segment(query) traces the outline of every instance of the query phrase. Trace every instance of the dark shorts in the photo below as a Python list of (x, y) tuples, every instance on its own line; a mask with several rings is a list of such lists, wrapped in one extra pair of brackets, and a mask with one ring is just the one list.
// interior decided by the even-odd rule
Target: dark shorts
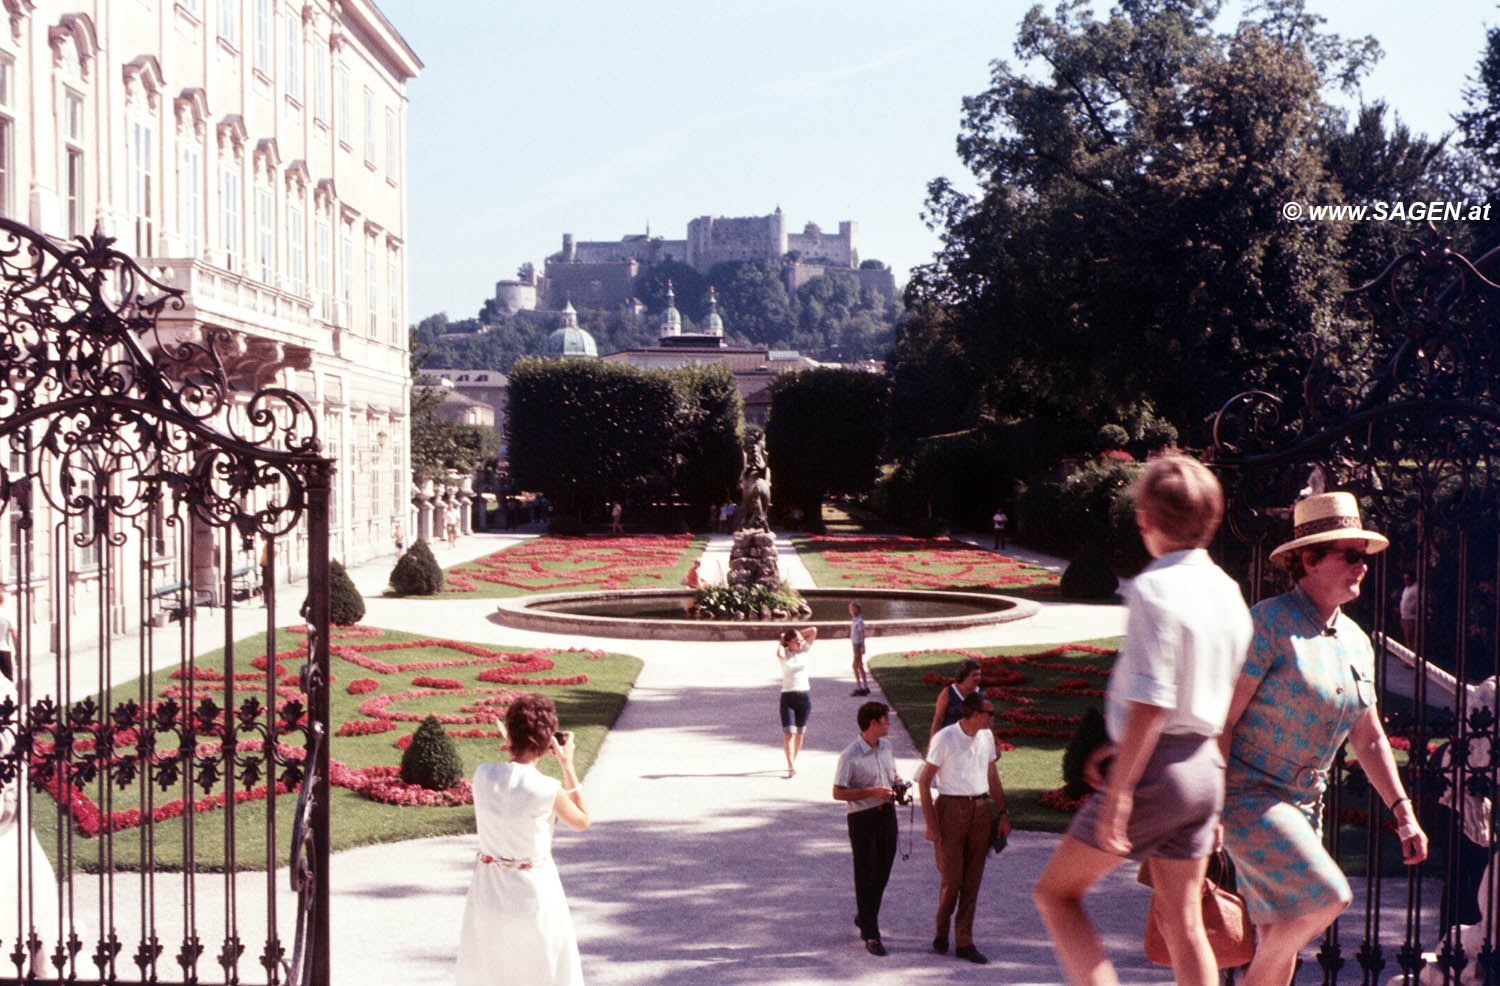
[(811, 708), (810, 692), (806, 691), (783, 691), (780, 698), (779, 715), (784, 732), (803, 732), (809, 717)]
[[(1225, 767), (1216, 739), (1195, 735), (1163, 735), (1159, 741), (1135, 789), (1127, 835), (1132, 846), (1128, 858), (1138, 861), (1146, 858), (1197, 859), (1212, 854), (1215, 830), (1223, 807)], [(1103, 801), (1102, 793), (1093, 793), (1081, 804), (1066, 834), (1097, 849), (1096, 828)]]

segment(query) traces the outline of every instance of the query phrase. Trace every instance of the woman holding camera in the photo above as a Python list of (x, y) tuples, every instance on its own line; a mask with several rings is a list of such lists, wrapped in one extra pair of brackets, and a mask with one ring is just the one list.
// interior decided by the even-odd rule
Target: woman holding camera
[(795, 776), (795, 762), (803, 743), (804, 732), (811, 710), (810, 681), (806, 660), (807, 653), (817, 636), (817, 627), (807, 627), (800, 631), (790, 627), (782, 633), (777, 653), (782, 675), (782, 685), (779, 708), (788, 778)]
[[(504, 723), (510, 762), (480, 764), (473, 777), (473, 795), (480, 845), (462, 920), (457, 969), (458, 986), (485, 986), (502, 981), (550, 986), (579, 986), (583, 982), (576, 940), (564, 892), (550, 851), (555, 819), (575, 830), (586, 830), (590, 821), (575, 768), (573, 734), (557, 732), (557, 714), (550, 698), (524, 692), (507, 709)], [(560, 762), (563, 783), (541, 774), (534, 764), (549, 751)]]

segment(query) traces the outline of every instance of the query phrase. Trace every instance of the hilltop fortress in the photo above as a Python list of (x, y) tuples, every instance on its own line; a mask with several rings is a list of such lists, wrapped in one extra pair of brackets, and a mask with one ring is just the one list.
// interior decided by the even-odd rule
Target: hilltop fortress
[(837, 234), (824, 233), (815, 223), (807, 223), (800, 234), (788, 232), (787, 222), (779, 207), (773, 214), (755, 217), (700, 217), (689, 221), (686, 239), (667, 239), (646, 234), (627, 235), (618, 241), (577, 241), (571, 233), (562, 234), (562, 249), (546, 259), (544, 273), (522, 280), (496, 281), (495, 309), (508, 315), (520, 310), (560, 310), (571, 301), (575, 306), (595, 308), (640, 307), (633, 291), (637, 276), (668, 260), (686, 264), (705, 275), (721, 262), (780, 260), (789, 294), (815, 278), (832, 274), (856, 278), (863, 288), (875, 289), (888, 299), (895, 295), (894, 277), (890, 268), (860, 269), (857, 223), (840, 221)]

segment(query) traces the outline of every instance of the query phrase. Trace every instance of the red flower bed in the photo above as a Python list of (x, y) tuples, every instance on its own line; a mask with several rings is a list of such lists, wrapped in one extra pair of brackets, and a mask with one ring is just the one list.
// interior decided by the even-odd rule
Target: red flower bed
[[(426, 715), (396, 710), (399, 702), (435, 696), (467, 696), (456, 713), (439, 713), (438, 721), (465, 728), (448, 730), (457, 739), (497, 739), (493, 723), (526, 686), (587, 684), (589, 675), (544, 675), (556, 667), (553, 648), (520, 653), (497, 650), (466, 642), (432, 638), (401, 642), (381, 640), (385, 631), (366, 627), (334, 628), (331, 654), (376, 676), (352, 679), (347, 692), (359, 696), (382, 690), (384, 675), (414, 675), (389, 692), (372, 695), (360, 705), (361, 717), (338, 724), (336, 737), (357, 737), (399, 731), (401, 722), (420, 722)], [(83, 790), (52, 775), (46, 787), (85, 838), (177, 817), (186, 811), (207, 812), (223, 808), (227, 796), (222, 792), (185, 802), (179, 798), (153, 806), (148, 819), (139, 808), (105, 814)], [(288, 722), (282, 708), (293, 701), (306, 709), (307, 697), (300, 689), (300, 673), (292, 669), (308, 658), (305, 646), (251, 659), (252, 670), (233, 674), (235, 698), (272, 695), (276, 708), (269, 713), (279, 732), (305, 729), (306, 712)], [(402, 784), (397, 766), (350, 768), (334, 760), (330, 772), (330, 782), (387, 804), (420, 806), (472, 804), (468, 781), (441, 793)], [(160, 697), (191, 708), (205, 699), (222, 705), (228, 682), (218, 669), (196, 667), (172, 671)], [(186, 755), (176, 748), (139, 749), (140, 736), (134, 728), (110, 728), (107, 733), (114, 765), (159, 763)], [(391, 663), (373, 654), (435, 648), (456, 652), (454, 658)], [(491, 687), (466, 687), (460, 680), (415, 673), (457, 667), (480, 667), (477, 677)], [(193, 719), (198, 736), (226, 736), (226, 712), (221, 708), (211, 720)], [(266, 798), (271, 790), (264, 785), (234, 790), (236, 803)], [(191, 753), (199, 758), (220, 756), (221, 740), (205, 739)], [(74, 735), (72, 745), (80, 754), (92, 751), (97, 742), (92, 735)], [(278, 743), (275, 751), (284, 759), (301, 760), (303, 749)], [(53, 750), (53, 743), (39, 738), (33, 752), (38, 764)], [(161, 701), (151, 701), (138, 712), (143, 720), (157, 717)], [(256, 738), (235, 744), (238, 751), (260, 751), (263, 742)], [(412, 736), (406, 731), (393, 746), (405, 750)], [(568, 652), (599, 660), (602, 650)], [(306, 633), (306, 627), (293, 627), (292, 632)], [(279, 782), (274, 791), (288, 793)]]
[(955, 540), (899, 537), (826, 536), (811, 538), (809, 543), (825, 564), (836, 570), (842, 584), (861, 587), (914, 588), (943, 588), (957, 586), (981, 586), (999, 588), (1020, 588), (1036, 586), (1055, 586), (1060, 579), (1057, 575), (1044, 569)]
[(693, 542), (690, 535), (665, 536), (577, 537), (551, 536), (520, 544), (448, 571), (443, 592), (476, 592), (476, 580), (532, 591), (549, 591), (590, 588), (603, 589), (626, 587), (643, 578), (660, 581), (682, 558)]
[[(1086, 654), (1113, 658), (1117, 650), (1082, 644), (1063, 644), (1043, 650), (1015, 655), (985, 655), (972, 651), (953, 649), (909, 651), (903, 656), (910, 658), (920, 654), (943, 653), (976, 660), (981, 664), (981, 686), (996, 704), (996, 724), (993, 729), (997, 737), (1070, 738), (1081, 720), (1082, 713), (1066, 715), (1043, 713), (1036, 710), (1032, 696), (1045, 694), (1092, 697), (1103, 697), (1104, 691), (1099, 686), (1109, 673), (1109, 668), (1103, 665), (1052, 660), (1066, 654)], [(1064, 679), (1049, 688), (1029, 684), (1029, 672), (1038, 669), (1067, 672), (1076, 676)], [(939, 688), (952, 680), (932, 671), (923, 675), (923, 682)]]

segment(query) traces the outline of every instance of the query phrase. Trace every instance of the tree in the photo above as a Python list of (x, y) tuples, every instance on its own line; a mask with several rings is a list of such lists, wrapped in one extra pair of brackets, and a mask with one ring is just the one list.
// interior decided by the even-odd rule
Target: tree
[(650, 373), (623, 364), (584, 360), (524, 360), (517, 363), (511, 372), (508, 402), (509, 462), (512, 482), (520, 488), (544, 492), (556, 507), (561, 523), (581, 525), (585, 506), (623, 498), (628, 489), (644, 483), (648, 476), (669, 473), (671, 445), (678, 417), (679, 397), (669, 377), (660, 373)]
[(683, 315), (696, 317), (704, 306), (709, 282), (693, 267), (677, 261), (667, 260), (650, 267), (636, 278), (634, 289), (636, 297), (645, 304), (647, 311), (658, 317), (655, 324), (659, 324), (659, 315), (666, 307), (668, 281), (675, 297), (675, 305)]
[(958, 153), (979, 181), (978, 195), (965, 195), (943, 178), (930, 183), (927, 215), (944, 240), (935, 262), (914, 273), (907, 306), (938, 305), (949, 311), (953, 341), (983, 380), (972, 420), (1032, 417), (1048, 430), (1088, 437), (1124, 405), (1150, 399), (1166, 418), (1202, 441), (1205, 422), (1227, 396), (1254, 386), (1295, 394), (1309, 335), (1331, 342), (1347, 327), (1339, 320), (1341, 224), (1285, 222), (1279, 213), (1283, 203), (1337, 201), (1324, 172), (1319, 136), (1325, 116), (1321, 85), (1355, 78), (1373, 54), (1372, 42), (1347, 43), (1321, 34), (1298, 0), (1263, 4), (1264, 16), (1224, 35), (1212, 29), (1218, 5), (1202, 0), (1131, 0), (1098, 21), (1087, 4), (1062, 3), (1052, 17), (1035, 7), (1021, 23), (1015, 55), (1048, 71), (1037, 80), (996, 62), (989, 90), (965, 100)]
[(412, 393), (412, 410), (410, 420), (410, 443), (413, 473), (417, 480), (441, 477), (452, 471), (466, 476), (486, 460), (495, 456), (499, 448), (499, 434), (494, 427), (486, 425), (461, 424), (447, 420), (437, 410), (446, 396), (447, 389), (422, 382), (428, 378), (420, 378)]
[(740, 443), (743, 430), (743, 402), (733, 375), (725, 365), (712, 364), (667, 371), (678, 391), (680, 404), (674, 444), (674, 488), (691, 505), (693, 518), (705, 518), (709, 508), (732, 499), (741, 468)]
[[(784, 284), (781, 262), (772, 260), (723, 262), (710, 269), (707, 280), (716, 288), (721, 313), (728, 331), (758, 344), (771, 345), (792, 335), (797, 325), (793, 301)], [(703, 311), (683, 309), (696, 318), (701, 317)]]
[(771, 384), (771, 406), (766, 428), (767, 449), (771, 467), (773, 496), (782, 511), (792, 504), (804, 511), (811, 530), (822, 530), (821, 502), (830, 493), (858, 494), (868, 491), (874, 484), (885, 434), (884, 426), (889, 393), (888, 381), (881, 375), (846, 369), (821, 368), (780, 374)]

